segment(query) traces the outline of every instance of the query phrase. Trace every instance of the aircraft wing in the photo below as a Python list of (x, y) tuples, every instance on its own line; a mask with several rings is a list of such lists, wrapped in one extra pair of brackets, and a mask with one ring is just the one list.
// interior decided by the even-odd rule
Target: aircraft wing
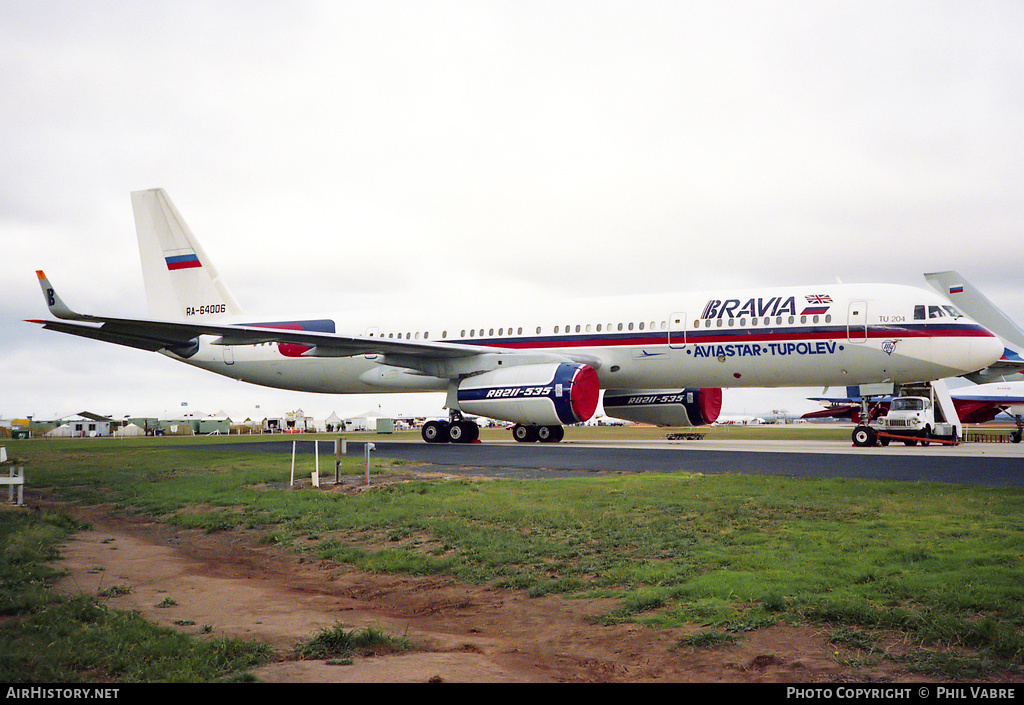
[(271, 324), (238, 325), (106, 317), (77, 313), (64, 304), (42, 271), (36, 272), (50, 311), (59, 321), (31, 319), (27, 322), (40, 324), (46, 329), (151, 351), (185, 349), (195, 345), (199, 335), (218, 336), (212, 343), (218, 345), (250, 345), (272, 342), (301, 345), (310, 348), (303, 354), (308, 356), (341, 357), (369, 354), (389, 354), (437, 360), (470, 357), (488, 353), (508, 353), (503, 349), (464, 344), (375, 338), (367, 336), (347, 336), (323, 332), (278, 328)]

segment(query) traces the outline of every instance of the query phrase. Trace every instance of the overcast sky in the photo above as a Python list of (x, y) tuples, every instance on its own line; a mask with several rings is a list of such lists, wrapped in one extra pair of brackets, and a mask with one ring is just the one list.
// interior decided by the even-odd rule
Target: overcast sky
[[(519, 300), (807, 283), (887, 281), (925, 286), (922, 273), (955, 268), (1019, 322), (1024, 322), (1021, 253), (1024, 231), (1024, 4), (1018, 2), (780, 2), (416, 1), (234, 2), (4, 0), (0, 16), (0, 418), (61, 416), (85, 410), (117, 416), (224, 410), (233, 416), (274, 415), (301, 408), (317, 417), (364, 412), (371, 399), (269, 391), (226, 379), (147, 353), (49, 332), (21, 320), (46, 316), (34, 270), (44, 269), (70, 306), (88, 313), (146, 315), (129, 192), (164, 186), (247, 312), (326, 311), (464, 296), (512, 309)], [(806, 390), (725, 391), (726, 412), (807, 411)], [(422, 403), (440, 409), (437, 396), (384, 398), (391, 412)]]

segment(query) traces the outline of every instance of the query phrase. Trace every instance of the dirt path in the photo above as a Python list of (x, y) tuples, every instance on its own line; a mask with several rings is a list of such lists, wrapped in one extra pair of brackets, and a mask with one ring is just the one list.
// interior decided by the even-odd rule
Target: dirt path
[[(614, 607), (610, 601), (530, 598), (516, 591), (460, 584), (449, 579), (366, 574), (341, 566), (309, 560), (257, 544), (236, 533), (175, 532), (160, 524), (109, 516), (95, 509), (75, 509), (80, 518), (94, 526), (63, 546), (61, 566), (70, 572), (57, 589), (95, 595), (114, 586), (128, 587), (128, 593), (103, 599), (114, 608), (136, 610), (157, 623), (191, 633), (209, 632), (267, 641), (281, 656), (281, 660), (260, 668), (255, 675), (267, 682), (639, 682), (809, 682), (843, 680), (899, 680), (907, 675), (884, 670), (853, 671), (839, 664), (823, 630), (780, 626), (746, 633), (736, 646), (714, 649), (672, 648), (685, 631), (650, 629), (635, 625), (599, 626), (587, 620)], [(371, 626), (411, 639), (417, 650), (397, 655), (357, 658), (349, 666), (294, 660), (292, 646), (339, 622), (349, 629)]]

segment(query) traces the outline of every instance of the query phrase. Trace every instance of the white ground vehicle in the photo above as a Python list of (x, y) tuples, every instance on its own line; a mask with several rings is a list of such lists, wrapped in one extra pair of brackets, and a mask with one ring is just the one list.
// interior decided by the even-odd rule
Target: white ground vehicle
[[(914, 386), (904, 385), (892, 399), (887, 413), (879, 418), (877, 428), (863, 424), (856, 427), (853, 433), (853, 443), (858, 446), (888, 445), (891, 440), (901, 440), (907, 445), (916, 445), (919, 441), (923, 446), (935, 441), (957, 444), (961, 437), (961, 425), (951, 398), (944, 385), (928, 384)], [(862, 418), (867, 418), (868, 414), (862, 414)]]

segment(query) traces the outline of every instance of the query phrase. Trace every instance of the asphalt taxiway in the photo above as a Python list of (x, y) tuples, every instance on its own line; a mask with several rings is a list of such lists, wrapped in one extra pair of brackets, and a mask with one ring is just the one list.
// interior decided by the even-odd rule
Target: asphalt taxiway
[[(998, 487), (1024, 486), (1024, 444), (1000, 443), (962, 443), (956, 446), (907, 446), (897, 443), (887, 447), (857, 448), (850, 443), (834, 441), (746, 440), (639, 441), (594, 442), (572, 441), (550, 444), (491, 441), (469, 444), (427, 444), (419, 440), (382, 440), (373, 439), (372, 457), (386, 457), (415, 463), (417, 470), (455, 475), (518, 479), (561, 478), (570, 477), (585, 478), (608, 473), (652, 473), (753, 474), (795, 478), (848, 478), (935, 482)], [(257, 452), (291, 453), (294, 439), (297, 453), (314, 453), (313, 440), (281, 438), (270, 441), (211, 445), (209, 449)], [(364, 456), (364, 441), (351, 440), (346, 442), (348, 455)], [(333, 456), (334, 441), (320, 440), (319, 455)]]

